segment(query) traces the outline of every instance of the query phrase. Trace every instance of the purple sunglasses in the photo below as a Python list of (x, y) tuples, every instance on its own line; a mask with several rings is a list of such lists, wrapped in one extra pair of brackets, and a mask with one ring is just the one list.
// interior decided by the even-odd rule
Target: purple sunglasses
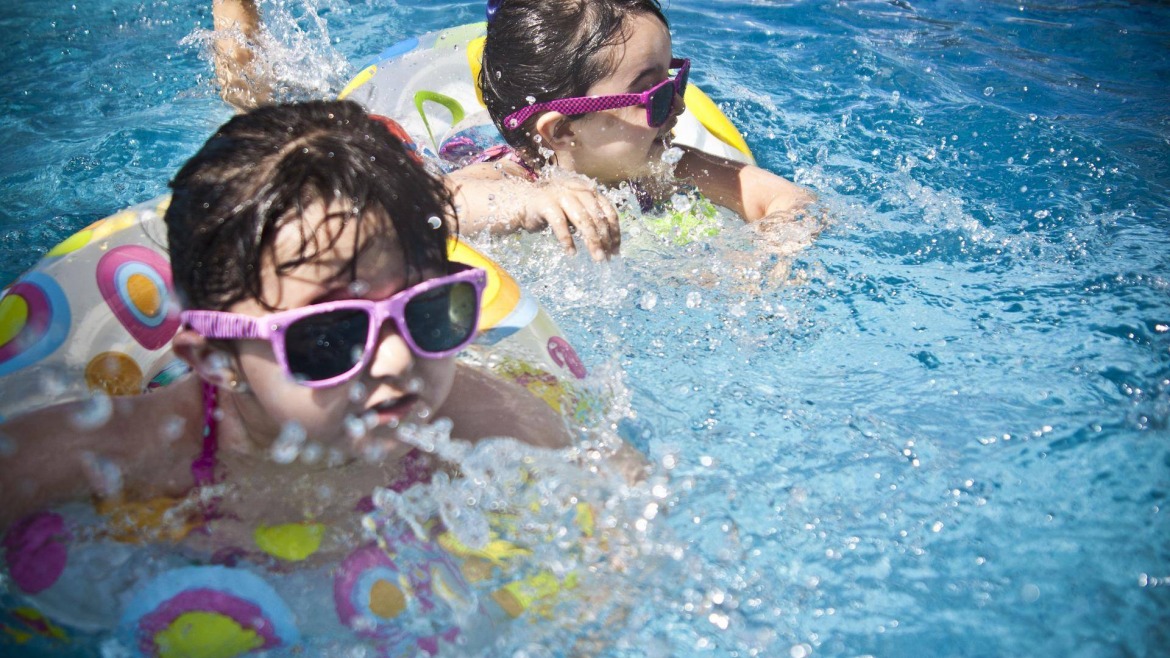
[(674, 78), (668, 78), (645, 92), (624, 94), (569, 98), (537, 103), (525, 107), (507, 116), (504, 120), (504, 125), (509, 129), (516, 129), (535, 113), (543, 111), (556, 111), (569, 116), (579, 115), (611, 109), (642, 105), (646, 107), (646, 119), (649, 127), (659, 127), (669, 119), (673, 111), (675, 95), (683, 95), (687, 84), (690, 65), (690, 59), (671, 59), (670, 68), (678, 71)]
[(467, 346), (475, 337), (486, 273), (480, 269), (452, 261), (450, 274), (426, 280), (380, 301), (357, 299), (321, 303), (257, 317), (228, 312), (195, 310), (181, 312), (180, 320), (207, 339), (260, 339), (269, 341), (282, 368), (291, 379), (311, 388), (324, 388), (337, 385), (353, 377), (368, 364), (376, 347), (383, 323), (392, 318), (399, 333), (416, 356), (434, 359), (450, 356)]

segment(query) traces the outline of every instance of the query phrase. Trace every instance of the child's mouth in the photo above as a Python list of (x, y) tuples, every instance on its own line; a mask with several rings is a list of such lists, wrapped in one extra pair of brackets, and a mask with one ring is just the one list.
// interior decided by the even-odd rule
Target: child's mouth
[(380, 403), (368, 409), (365, 415), (368, 425), (381, 425), (396, 427), (409, 415), (412, 409), (419, 400), (418, 394), (408, 394), (398, 398)]

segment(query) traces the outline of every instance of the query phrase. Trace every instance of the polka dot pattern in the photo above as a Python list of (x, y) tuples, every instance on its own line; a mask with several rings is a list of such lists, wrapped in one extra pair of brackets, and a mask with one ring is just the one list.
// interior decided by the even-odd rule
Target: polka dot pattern
[(97, 284), (102, 297), (116, 318), (137, 342), (148, 349), (158, 349), (167, 345), (179, 327), (177, 305), (172, 302), (173, 296), (169, 263), (162, 255), (146, 247), (135, 245), (126, 245), (109, 250), (99, 261), (96, 270)]

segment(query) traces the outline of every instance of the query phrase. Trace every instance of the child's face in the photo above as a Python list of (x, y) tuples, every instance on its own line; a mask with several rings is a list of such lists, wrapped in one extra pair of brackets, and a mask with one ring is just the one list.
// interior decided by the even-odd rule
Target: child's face
[[(373, 447), (384, 450), (391, 457), (408, 449), (396, 439), (399, 422), (427, 422), (447, 399), (456, 370), (453, 358), (431, 359), (417, 357), (398, 334), (393, 320), (383, 324), (381, 335), (368, 364), (355, 378), (330, 388), (310, 388), (290, 380), (278, 362), (269, 341), (241, 340), (236, 342), (239, 367), (250, 392), (251, 409), (241, 409), (241, 416), (259, 446), (266, 447), (264, 435), (272, 439), (289, 423), (299, 424), (310, 441), (356, 456)], [(343, 226), (339, 218), (342, 208), (331, 207), (327, 216), (321, 203), (308, 209), (304, 222), (282, 228), (275, 245), (282, 261), (300, 253), (300, 228), (312, 232), (320, 238), (341, 232), (334, 244), (315, 258), (278, 276), (273, 272), (264, 278), (264, 301), (280, 311), (318, 303), (358, 298), (381, 300), (423, 280), (446, 272), (407, 272), (396, 237), (384, 233), (375, 234), (372, 222), (363, 223), (359, 245), (355, 221)], [(238, 303), (226, 310), (259, 317), (271, 312), (254, 299)], [(354, 251), (359, 251), (355, 279), (347, 266)]]
[[(660, 127), (648, 127), (645, 107), (636, 106), (592, 113), (573, 119), (576, 147), (572, 149), (574, 170), (610, 185), (651, 174), (660, 161), (665, 141), (676, 122), (673, 118)], [(649, 14), (636, 14), (627, 18), (623, 29), (629, 40), (611, 46), (598, 56), (611, 58), (616, 65), (613, 73), (591, 86), (585, 95), (607, 95), (644, 92), (667, 78), (672, 54), (672, 44), (669, 31), (657, 18)], [(682, 98), (676, 98), (676, 112), (682, 112)]]

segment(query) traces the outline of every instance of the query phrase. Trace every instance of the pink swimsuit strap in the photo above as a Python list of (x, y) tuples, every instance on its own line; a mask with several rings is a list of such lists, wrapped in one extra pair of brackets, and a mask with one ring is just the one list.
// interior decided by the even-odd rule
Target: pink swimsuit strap
[(191, 465), (191, 471), (197, 488), (215, 483), (215, 477), (216, 455), (218, 444), (216, 411), (218, 407), (217, 402), (217, 390), (215, 386), (203, 380), (202, 385), (202, 395), (204, 406), (203, 441), (200, 454)]
[(504, 159), (507, 159), (519, 165), (527, 172), (529, 179), (534, 181), (538, 179), (539, 175), (511, 146), (505, 145), (497, 145), (487, 149), (472, 161), (476, 163), (487, 162), (493, 162)]

